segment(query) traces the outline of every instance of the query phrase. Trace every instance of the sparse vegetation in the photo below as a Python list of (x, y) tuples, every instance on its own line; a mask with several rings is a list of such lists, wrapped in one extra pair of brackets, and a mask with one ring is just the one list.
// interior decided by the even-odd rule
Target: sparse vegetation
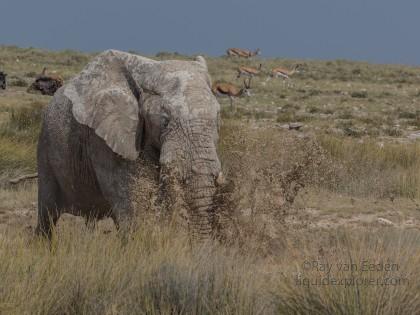
[(368, 96), (368, 95), (367, 91), (356, 91), (354, 92), (350, 93), (351, 97), (356, 98), (367, 98)]
[[(418, 233), (392, 230), (380, 233), (366, 232), (356, 235), (349, 232), (330, 231), (330, 236), (323, 241), (295, 236), (295, 245), (293, 238), (285, 239), (273, 259), (259, 257), (257, 251), (243, 251), (211, 243), (192, 249), (184, 235), (173, 229), (157, 225), (143, 225), (125, 245), (115, 233), (105, 234), (101, 231), (91, 232), (74, 223), (61, 229), (51, 248), (42, 241), (29, 239), (27, 235), (13, 233), (9, 236), (0, 236), (0, 274), (2, 281), (2, 289), (0, 295), (0, 312), (7, 314), (185, 314), (357, 314), (417, 314), (420, 306), (417, 298), (420, 256), (418, 255), (420, 237)], [(316, 263), (333, 265), (329, 278), (341, 281), (341, 285), (314, 285), (315, 281), (325, 281), (327, 273), (311, 265)], [(397, 266), (395, 271), (363, 270), (365, 265), (382, 263)], [(356, 271), (337, 270), (339, 265), (351, 262), (359, 266)], [(389, 285), (366, 285), (368, 279), (381, 283), (389, 280)], [(351, 284), (352, 277), (364, 283)]]
[(12, 76), (9, 80), (9, 84), (10, 86), (23, 87), (27, 87), (28, 85), (29, 84), (25, 80), (21, 78), (16, 76)]
[(342, 139), (335, 137), (327, 136), (319, 137), (322, 147), (330, 153), (338, 168), (335, 173), (334, 180), (335, 186), (331, 189), (343, 193), (359, 196), (375, 196), (379, 198), (385, 198), (393, 195), (410, 198), (420, 198), (420, 146), (418, 143), (414, 144), (382, 143), (374, 140), (354, 141), (350, 139)]

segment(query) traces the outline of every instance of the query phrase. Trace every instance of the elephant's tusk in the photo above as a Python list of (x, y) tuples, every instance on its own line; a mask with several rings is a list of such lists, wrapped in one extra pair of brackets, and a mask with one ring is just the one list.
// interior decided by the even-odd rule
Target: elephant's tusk
[(216, 182), (217, 186), (223, 186), (221, 185), (225, 184), (225, 180), (224, 176), (222, 172), (219, 172), (218, 177), (217, 175)]

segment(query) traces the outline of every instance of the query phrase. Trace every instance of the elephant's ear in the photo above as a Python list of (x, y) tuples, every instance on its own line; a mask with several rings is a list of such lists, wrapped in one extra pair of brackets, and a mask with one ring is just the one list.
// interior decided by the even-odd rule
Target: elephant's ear
[(199, 55), (197, 57), (196, 55), (195, 61), (207, 71), (208, 70), (207, 63), (204, 57), (203, 57)]
[(116, 153), (127, 159), (134, 160), (138, 157), (138, 145), (136, 148), (139, 124), (139, 103), (140, 89), (132, 78), (130, 71), (127, 68), (127, 54), (115, 51), (106, 51), (97, 57), (85, 67), (86, 68), (65, 87), (64, 93), (72, 102), (73, 106), (72, 110), (75, 118), (80, 124), (86, 125), (95, 130), (95, 133), (104, 140), (109, 147)]
[(212, 87), (212, 81), (210, 76), (208, 72), (208, 68), (207, 63), (204, 57), (203, 57), (199, 55), (195, 57), (195, 61), (201, 68), (205, 73), (206, 77), (206, 79), (207, 83), (210, 88)]

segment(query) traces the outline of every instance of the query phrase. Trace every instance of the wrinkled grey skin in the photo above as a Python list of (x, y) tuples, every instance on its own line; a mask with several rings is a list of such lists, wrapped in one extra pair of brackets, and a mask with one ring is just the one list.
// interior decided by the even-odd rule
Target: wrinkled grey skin
[(195, 237), (206, 238), (211, 235), (214, 222), (214, 199), (221, 168), (216, 149), (218, 138), (218, 124), (220, 106), (211, 91), (211, 84), (204, 58), (198, 56), (195, 61), (155, 61), (135, 55), (109, 49), (88, 64), (80, 74), (57, 91), (53, 99), (45, 110), (38, 148), (39, 198), (37, 232), (50, 237), (52, 227), (57, 221), (61, 213), (65, 212), (83, 216), (88, 219), (112, 218), (118, 227), (129, 225), (134, 214), (132, 187), (140, 161), (139, 153), (155, 161), (160, 167), (160, 187), (164, 187), (169, 175), (174, 175), (186, 193), (189, 212), (189, 227)]

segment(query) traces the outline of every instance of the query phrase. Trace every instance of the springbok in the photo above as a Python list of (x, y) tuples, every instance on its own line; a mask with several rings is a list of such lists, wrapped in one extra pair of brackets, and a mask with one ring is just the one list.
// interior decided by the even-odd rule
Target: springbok
[(237, 48), (228, 48), (226, 52), (228, 56), (233, 56), (246, 58), (250, 58), (254, 56), (259, 55), (261, 52), (262, 51), (258, 48), (254, 51), (253, 52), (249, 50), (245, 49)]
[[(274, 78), (282, 77), (284, 79), (283, 83), (285, 83), (285, 80), (290, 80), (290, 77), (296, 73), (299, 73), (299, 68), (301, 68), (301, 65), (299, 64), (295, 64), (291, 70), (285, 68), (279, 67), (272, 69), (271, 74), (270, 76)], [(288, 87), (290, 83), (288, 81)]]
[(239, 97), (245, 94), (245, 95), (250, 96), (250, 86), (249, 82), (247, 85), (246, 80), (244, 80), (244, 87), (240, 89), (236, 86), (230, 83), (219, 83), (217, 82), (213, 84), (212, 89), (213, 94), (217, 96), (228, 96), (230, 99), (230, 105), (232, 109), (233, 107), (233, 100), (235, 97)]
[(248, 76), (249, 78), (249, 85), (251, 84), (251, 80), (252, 78), (260, 73), (262, 66), (262, 64), (260, 64), (258, 68), (258, 69), (252, 67), (248, 67), (242, 66), (237, 69), (238, 75), (237, 73), (237, 78), (239, 78), (242, 76)]

